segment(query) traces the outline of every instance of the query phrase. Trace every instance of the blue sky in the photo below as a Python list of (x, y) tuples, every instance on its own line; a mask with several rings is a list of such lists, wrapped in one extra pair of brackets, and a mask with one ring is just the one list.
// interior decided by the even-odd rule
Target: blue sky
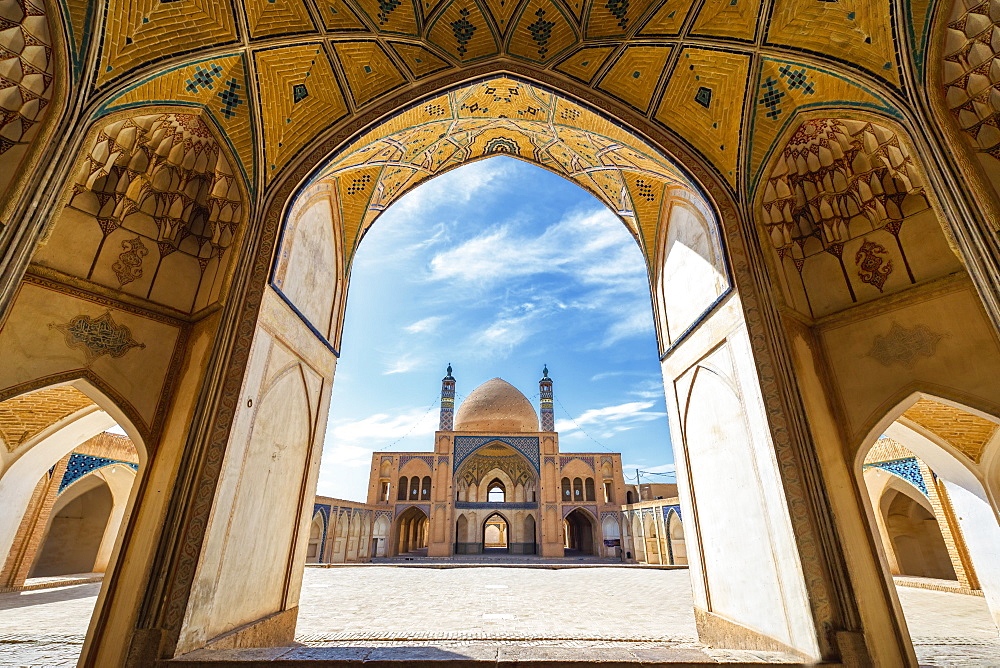
[[(538, 379), (546, 362), (554, 382), (555, 414), (563, 452), (622, 452), (625, 470), (672, 471), (673, 467), (647, 280), (640, 248), (619, 219), (589, 193), (559, 176), (512, 158), (495, 157), (460, 167), (414, 189), (387, 210), (364, 237), (353, 264), (342, 345), (335, 379), (318, 488), (318, 494), (361, 501), (366, 498), (369, 467), (373, 451), (431, 451), (438, 418), (440, 383), (449, 362), (453, 365), (459, 401), (488, 379), (499, 376), (516, 386), (537, 406)], [(673, 482), (673, 477), (651, 476), (642, 482)]]

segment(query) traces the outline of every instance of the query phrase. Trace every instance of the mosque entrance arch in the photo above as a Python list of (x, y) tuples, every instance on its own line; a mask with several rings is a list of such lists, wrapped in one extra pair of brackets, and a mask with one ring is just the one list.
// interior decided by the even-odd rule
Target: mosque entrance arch
[(424, 510), (415, 506), (411, 506), (397, 517), (395, 529), (395, 541), (393, 555), (402, 555), (410, 553), (421, 553), (426, 551), (427, 541), (428, 517)]
[(483, 533), (482, 552), (484, 555), (497, 554), (505, 554), (509, 552), (511, 538), (510, 534), (511, 530), (510, 524), (502, 514), (498, 513), (492, 513), (483, 523), (482, 527)]
[(567, 555), (575, 554), (590, 555), (600, 554), (595, 544), (598, 534), (596, 520), (590, 513), (583, 509), (577, 508), (568, 513), (563, 523), (564, 535), (564, 548)]

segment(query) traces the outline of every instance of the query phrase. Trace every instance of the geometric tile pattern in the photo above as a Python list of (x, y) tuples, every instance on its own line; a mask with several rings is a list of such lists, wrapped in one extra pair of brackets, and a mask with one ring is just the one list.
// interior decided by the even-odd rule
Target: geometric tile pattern
[[(322, 130), (346, 115), (347, 106), (330, 62), (322, 45), (317, 43), (256, 52), (255, 56), (258, 73), (260, 106), (265, 115), (264, 128), (265, 173), (269, 179), (300, 149), (310, 141)], [(296, 102), (295, 85), (306, 85), (308, 96)]]
[(655, 115), (656, 119), (668, 126), (678, 128), (693, 146), (718, 166), (724, 168), (729, 181), (735, 185), (741, 125), (740, 111), (746, 91), (746, 81), (749, 57), (706, 49), (685, 48), (681, 53)]
[(199, 61), (141, 80), (107, 102), (101, 108), (102, 113), (143, 106), (155, 102), (175, 101), (187, 105), (197, 105), (205, 109), (224, 132), (224, 136), (239, 158), (241, 171), (246, 175), (254, 173), (254, 133), (249, 92), (244, 59), (240, 56), (227, 56)]
[(362, 106), (375, 98), (393, 90), (406, 82), (405, 76), (400, 72), (380, 45), (376, 42), (342, 42), (334, 45), (337, 57), (345, 74), (353, 98), (357, 106)]
[(100, 84), (149, 62), (169, 55), (177, 49), (177, 43), (181, 42), (187, 50), (199, 47), (216, 47), (236, 41), (235, 18), (229, 3), (215, 0), (185, 0), (183, 7), (175, 3), (158, 0), (108, 0), (107, 25), (98, 74)]
[(585, 33), (588, 39), (615, 37), (621, 37), (633, 31), (636, 27), (637, 20), (641, 18), (646, 12), (653, 0), (604, 0), (593, 2), (590, 6), (586, 21)]
[(767, 42), (824, 54), (859, 65), (875, 75), (895, 84), (899, 84), (899, 72), (896, 66), (896, 48), (888, 15), (889, 7), (884, 3), (873, 0), (840, 0), (833, 2), (818, 0), (775, 0), (767, 33)]
[(569, 47), (576, 43), (578, 38), (574, 32), (569, 21), (557, 4), (546, 0), (530, 0), (525, 6), (512, 33), (507, 49), (509, 53), (537, 63), (547, 63), (564, 52)]
[(58, 489), (60, 494), (69, 486), (86, 475), (100, 468), (120, 464), (137, 471), (139, 467), (137, 463), (121, 461), (97, 456), (72, 453)]
[[(649, 250), (659, 216), (659, 202), (665, 187), (690, 187), (670, 164), (638, 146), (619, 127), (577, 106), (527, 84), (508, 79), (494, 79), (418, 104), (357, 141), (353, 149), (332, 162), (317, 179), (338, 184), (346, 257), (350, 258), (363, 231), (398, 197), (425, 179), (471, 159), (499, 153), (515, 155), (539, 164), (580, 184), (617, 211)], [(636, 187), (644, 191), (640, 197), (631, 195)]]
[(245, 0), (246, 13), (251, 35), (255, 38), (309, 32), (317, 32), (303, 0)]
[(603, 46), (580, 49), (562, 61), (555, 69), (585, 83), (589, 83), (610, 54), (616, 49), (611, 46)]
[(630, 46), (618, 58), (597, 86), (643, 112), (647, 110), (656, 87), (668, 58), (673, 48), (666, 46)]
[(451, 66), (447, 62), (426, 48), (421, 46), (400, 42), (390, 42), (390, 46), (404, 63), (413, 77), (418, 78), (432, 74)]
[(359, 0), (358, 4), (360, 8), (368, 17), (371, 25), (375, 26), (378, 31), (401, 35), (416, 36), (420, 33), (417, 21), (417, 15), (413, 0)]
[(780, 150), (777, 144), (778, 138), (790, 128), (797, 110), (820, 106), (875, 110), (897, 117), (899, 112), (882, 96), (857, 82), (823, 69), (798, 64), (788, 59), (762, 58), (758, 82), (750, 87), (750, 103), (753, 109), (752, 132), (747, 139), (749, 164), (748, 177), (750, 183), (755, 183), (760, 177), (760, 171), (772, 151)]
[(8, 451), (12, 452), (20, 445), (61, 419), (94, 403), (89, 397), (71, 386), (59, 386), (36, 391), (17, 396), (0, 403), (0, 437)]
[[(512, 448), (525, 456), (533, 466), (536, 472), (539, 470), (539, 438), (533, 437), (455, 436), (454, 441), (454, 455), (453, 468), (456, 472), (464, 460), (481, 447), (494, 442), (500, 442)], [(490, 456), (498, 456), (497, 452)]]
[(762, 4), (753, 0), (707, 0), (702, 5), (690, 34), (727, 38), (744, 41), (753, 41), (756, 32), (758, 17)]
[(641, 37), (658, 36), (670, 37), (678, 35), (686, 19), (692, 3), (688, 0), (683, 3), (673, 0), (666, 0), (643, 26), (639, 33)]
[(498, 54), (499, 49), (497, 38), (491, 30), (480, 6), (472, 0), (453, 0), (435, 20), (428, 31), (428, 40), (461, 62), (470, 62)]
[[(146, 104), (200, 104), (207, 108), (238, 156), (252, 192), (265, 187), (312, 141), (358, 106), (375, 105), (410, 82), (500, 55), (553, 70), (594, 87), (668, 128), (710, 162), (732, 187), (756, 186), (763, 168), (798, 111), (810, 107), (877, 109), (901, 117), (881, 89), (899, 90), (902, 66), (911, 66), (913, 55), (895, 47), (893, 25), (910, 31), (921, 54), (932, 11), (930, 0), (912, 0), (912, 12), (897, 16), (897, 5), (867, 0), (773, 0), (773, 6), (753, 0), (501, 0), (107, 0), (105, 28), (86, 66), (104, 100), (101, 113)], [(0, 148), (6, 166), (17, 161), (18, 142), (29, 141), (47, 101), (39, 86), (51, 86), (51, 59), (42, 0), (0, 0), (0, 16), (21, 26), (30, 35), (20, 42), (21, 31), (0, 30), (4, 58), (0, 70), (4, 131), (0, 133)], [(953, 5), (945, 48), (945, 84), (955, 117), (985, 154), (1000, 147), (1000, 132), (992, 115), (994, 43), (991, 5), (964, 1)], [(100, 10), (80, 0), (63, 0), (73, 52), (81, 53)], [(703, 68), (690, 95), (690, 68), (681, 55), (698, 51), (719, 56)], [(224, 69), (208, 86), (185, 87), (198, 66), (212, 72), (214, 64)], [(747, 65), (752, 51), (759, 52), (760, 73)], [(740, 79), (747, 94), (741, 107), (738, 97)], [(10, 80), (20, 85), (17, 98), (10, 94)], [(709, 70), (723, 84), (705, 82)], [(18, 170), (0, 170), (1, 181)], [(853, 76), (861, 70), (876, 78)]]
[(876, 468), (884, 470), (897, 476), (917, 487), (925, 496), (929, 493), (920, 471), (918, 460), (914, 456), (909, 458), (878, 462), (863, 465), (863, 468)]

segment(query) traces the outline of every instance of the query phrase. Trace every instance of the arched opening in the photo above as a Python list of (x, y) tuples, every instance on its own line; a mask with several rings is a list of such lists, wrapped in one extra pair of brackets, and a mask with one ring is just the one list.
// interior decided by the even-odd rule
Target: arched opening
[(585, 481), (585, 496), (587, 502), (593, 502), (596, 500), (595, 487), (594, 479), (589, 477)]
[(390, 532), (390, 523), (387, 517), (381, 515), (375, 520), (372, 531), (372, 544), (371, 553), (372, 557), (386, 557), (387, 555)]
[(488, 517), (483, 524), (483, 535), (482, 552), (485, 555), (496, 554), (507, 554), (510, 544), (510, 525), (504, 516), (499, 513), (494, 513)]
[[(88, 599), (107, 587), (108, 576), (119, 567), (117, 555), (130, 516), (140, 470), (144, 471), (146, 453), (133, 423), (90, 381), (78, 380), (19, 394), (0, 403), (0, 501), (6, 510), (0, 518), (0, 586), (15, 591), (45, 587), (67, 586), (77, 596)], [(87, 621), (89, 609), (85, 615), (75, 614), (73, 624)], [(66, 628), (65, 633), (83, 633), (85, 625), (76, 629)], [(102, 578), (102, 584), (80, 584)]]
[(669, 515), (668, 526), (668, 531), (672, 555), (672, 563), (678, 565), (687, 565), (688, 561), (687, 556), (687, 551), (683, 527), (679, 515), (672, 510)]
[(888, 543), (886, 547), (892, 551), (900, 575), (955, 580), (956, 576), (936, 518), (924, 505), (916, 501), (909, 495), (894, 489), (886, 489), (879, 505), (887, 531)]
[[(1000, 533), (993, 493), (988, 487), (984, 458), (993, 448), (1000, 420), (952, 401), (917, 393), (899, 404), (878, 425), (869, 442), (858, 454), (856, 474), (867, 513), (868, 528), (876, 543), (883, 570), (896, 603), (896, 613), (904, 629), (920, 623), (905, 619), (911, 608), (906, 602), (915, 587), (936, 587), (942, 591), (981, 593), (985, 600), (979, 613), (979, 624), (998, 623), (1000, 606)], [(910, 628), (911, 635), (926, 635)], [(915, 646), (919, 657), (923, 646)]]
[(503, 484), (499, 479), (495, 479), (488, 484), (488, 492), (487, 501), (493, 503), (503, 503), (506, 499), (506, 490)]
[(317, 511), (310, 525), (309, 539), (306, 557), (307, 563), (318, 563), (322, 561), (323, 555), (323, 542), (325, 531), (325, 524), (323, 514)]
[(431, 496), (431, 476), (424, 476), (421, 481), (421, 487), (420, 500), (430, 500)]
[(79, 482), (71, 492), (67, 493), (54, 505), (44, 541), (28, 577), (47, 577), (74, 574), (85, 574), (94, 572), (99, 550), (111, 513), (113, 502), (110, 489), (104, 481), (95, 476)]
[(631, 504), (635, 503), (634, 493), (630, 490), (629, 489), (626, 493), (626, 504), (631, 505)]
[(413, 476), (410, 480), (409, 500), (419, 500), (420, 494), (420, 480), (419, 476)]
[(561, 482), (561, 487), (562, 499), (563, 503), (570, 503), (573, 499), (570, 478), (564, 477)]
[(597, 533), (595, 525), (596, 520), (587, 511), (577, 508), (568, 513), (563, 522), (564, 530), (564, 548), (566, 556), (583, 555), (594, 555), (599, 553), (595, 544)]
[(396, 538), (394, 555), (405, 555), (409, 554), (417, 556), (426, 555), (427, 539), (427, 531), (428, 519), (426, 514), (422, 509), (412, 506), (399, 515), (396, 521)]
[(524, 519), (524, 523), (521, 549), (524, 554), (537, 554), (537, 544), (536, 523), (534, 515), (529, 513)]
[(408, 477), (404, 476), (399, 478), (397, 490), (397, 500), (406, 501), (409, 488), (408, 483)]
[(603, 540), (602, 551), (602, 555), (608, 557), (621, 557), (623, 553), (622, 550), (622, 542), (617, 519), (611, 516), (607, 516), (602, 522)]

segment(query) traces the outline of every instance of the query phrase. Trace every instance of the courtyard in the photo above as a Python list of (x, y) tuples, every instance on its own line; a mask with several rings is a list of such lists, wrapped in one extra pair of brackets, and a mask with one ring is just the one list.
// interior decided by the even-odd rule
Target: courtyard
[[(307, 647), (442, 647), (456, 653), (515, 652), (525, 648), (579, 658), (581, 653), (634, 652), (662, 648), (700, 650), (716, 661), (781, 662), (784, 656), (765, 652), (733, 652), (708, 648), (696, 642), (688, 571), (611, 567), (558, 569), (515, 567), (433, 568), (389, 566), (306, 568), (296, 640)], [(95, 583), (0, 595), (0, 666), (73, 666), (80, 651), (100, 585)], [(1000, 666), (1000, 643), (983, 597), (908, 587), (897, 588), (922, 666)]]

